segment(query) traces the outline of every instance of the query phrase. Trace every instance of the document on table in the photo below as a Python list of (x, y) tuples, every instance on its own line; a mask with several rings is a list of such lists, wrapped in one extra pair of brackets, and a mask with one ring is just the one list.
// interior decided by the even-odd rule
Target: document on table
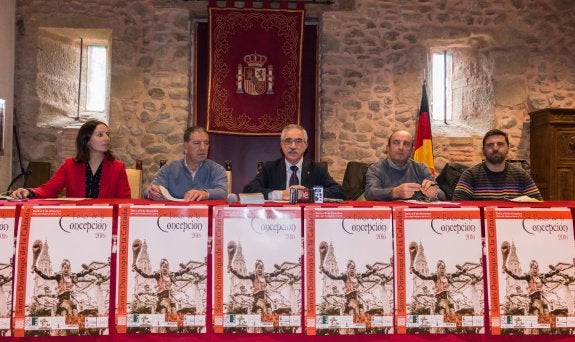
[(461, 204), (457, 202), (445, 201), (434, 201), (416, 200), (404, 200), (402, 201), (408, 203), (412, 204), (429, 205), (458, 205)]
[(538, 203), (539, 202), (544, 202), (540, 200), (525, 195), (514, 198), (508, 200), (510, 201), (517, 202), (534, 202)]
[(166, 200), (173, 201), (177, 201), (181, 202), (185, 201), (184, 199), (176, 198), (172, 196), (168, 190), (164, 186), (160, 185), (159, 184), (160, 191), (162, 195)]

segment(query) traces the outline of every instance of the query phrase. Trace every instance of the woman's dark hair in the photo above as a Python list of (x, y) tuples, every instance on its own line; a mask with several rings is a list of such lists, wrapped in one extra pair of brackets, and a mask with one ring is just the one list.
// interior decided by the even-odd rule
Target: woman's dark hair
[[(106, 123), (96, 120), (90, 120), (83, 124), (79, 130), (76, 137), (76, 155), (74, 159), (75, 162), (89, 162), (90, 156), (90, 151), (88, 143), (93, 133), (98, 125), (102, 124), (108, 127)], [(105, 156), (110, 160), (114, 160), (115, 158), (110, 150), (105, 152)]]

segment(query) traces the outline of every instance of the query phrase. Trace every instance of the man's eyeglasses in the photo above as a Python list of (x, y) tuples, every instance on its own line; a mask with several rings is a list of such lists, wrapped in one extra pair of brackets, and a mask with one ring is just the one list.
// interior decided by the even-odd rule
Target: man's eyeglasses
[(306, 142), (302, 139), (300, 138), (294, 139), (289, 138), (285, 139), (281, 142), (285, 145), (292, 145), (292, 143), (294, 143), (299, 146), (300, 145), (304, 144)]

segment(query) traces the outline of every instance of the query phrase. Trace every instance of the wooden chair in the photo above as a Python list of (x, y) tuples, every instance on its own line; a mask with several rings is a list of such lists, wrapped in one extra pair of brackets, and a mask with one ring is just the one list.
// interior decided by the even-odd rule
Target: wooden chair
[(29, 188), (39, 187), (47, 181), (49, 180), (50, 176), (51, 167), (49, 162), (30, 161), (27, 167), (26, 174), (24, 180), (24, 187)]
[(128, 177), (128, 181), (131, 189), (131, 198), (141, 198), (142, 196), (142, 170), (140, 169), (127, 168), (126, 171)]

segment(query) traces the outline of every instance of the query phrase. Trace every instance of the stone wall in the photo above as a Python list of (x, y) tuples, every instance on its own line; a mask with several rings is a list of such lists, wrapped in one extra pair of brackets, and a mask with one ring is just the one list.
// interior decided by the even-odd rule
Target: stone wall
[[(403, 129), (414, 132), (423, 80), (431, 48), (450, 47), (467, 56), (467, 65), (458, 65), (466, 107), (461, 108), (460, 118), (463, 125), (446, 126), (434, 123), (432, 126), (436, 167), (440, 169), (449, 161), (471, 164), (481, 161), (481, 139), (484, 132), (491, 128), (501, 128), (509, 133), (512, 145), (510, 157), (516, 159), (529, 159), (529, 111), (547, 107), (575, 107), (575, 50), (573, 33), (575, 29), (575, 1), (394, 1), (374, 0), (370, 1), (357, 1), (353, 12), (324, 12), (321, 19), (321, 157), (331, 163), (330, 169), (340, 179), (347, 162), (351, 160), (375, 161), (386, 155), (387, 139), (392, 130)], [(477, 83), (485, 84), (481, 89)]]
[[(62, 101), (55, 91), (45, 91), (42, 86), (42, 74), (38, 72), (38, 31), (43, 28), (112, 29), (112, 63), (109, 125), (112, 129), (112, 149), (118, 158), (124, 161), (128, 167), (135, 167), (135, 160), (143, 160), (145, 184), (149, 182), (158, 169), (160, 160), (180, 157), (182, 136), (190, 117), (190, 59), (193, 42), (193, 36), (190, 13), (187, 9), (175, 6), (164, 7), (162, 3), (173, 4), (173, 1), (141, 1), (123, 2), (111, 0), (91, 1), (68, 1), (64, 7), (61, 1), (48, 2), (32, 0), (24, 0), (17, 3), (17, 46), (16, 89), (17, 112), (25, 162), (29, 160), (43, 160), (52, 162), (54, 171), (63, 158), (56, 153), (70, 150), (62, 147), (75, 145), (60, 141), (70, 136), (61, 134), (77, 124), (75, 111), (66, 116), (59, 115), (61, 106), (52, 106), (48, 109), (43, 104)], [(206, 11), (203, 3), (204, 17)]]
[[(330, 172), (341, 181), (347, 161), (355, 160), (372, 162), (386, 155), (387, 138), (394, 130), (405, 129), (414, 133), (422, 85), (428, 66), (429, 50), (445, 47), (455, 49), (466, 62), (457, 65), (459, 94), (462, 100), (457, 106), (460, 123), (445, 126), (433, 123), (436, 168), (441, 169), (445, 163), (453, 161), (471, 164), (481, 160), (481, 136), (488, 128), (501, 128), (509, 132), (512, 145), (510, 158), (529, 159), (529, 111), (548, 107), (575, 107), (575, 2), (567, 0), (514, 0), (510, 1), (424, 0), (415, 1), (381, 0), (336, 0), (334, 5), (310, 6), (306, 16), (319, 21), (320, 54), (319, 59), (320, 158), (330, 163)], [(112, 29), (112, 75), (110, 101), (110, 124), (113, 130), (113, 151), (131, 168), (137, 159), (143, 160), (145, 184), (149, 182), (158, 168), (160, 159), (180, 158), (182, 133), (191, 118), (193, 73), (194, 20), (207, 18), (206, 1), (159, 0), (117, 1), (113, 0), (71, 1), (17, 0), (16, 67), (15, 78), (16, 112), (24, 160), (51, 160), (54, 169), (58, 166), (57, 141), (63, 128), (75, 123), (74, 114), (64, 120), (41, 105), (53, 101), (49, 91), (40, 91), (38, 68), (38, 29), (46, 28)]]

